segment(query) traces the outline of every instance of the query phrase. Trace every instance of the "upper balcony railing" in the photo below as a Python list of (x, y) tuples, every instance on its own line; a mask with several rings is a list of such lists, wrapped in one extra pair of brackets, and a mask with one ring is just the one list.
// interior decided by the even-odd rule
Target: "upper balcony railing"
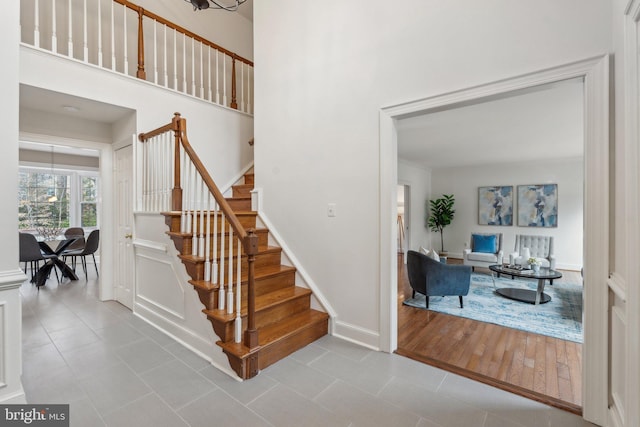
[(151, 82), (160, 86), (247, 113), (253, 114), (253, 62), (238, 55), (126, 0), (21, 0), (21, 39), (23, 43), (67, 57)]

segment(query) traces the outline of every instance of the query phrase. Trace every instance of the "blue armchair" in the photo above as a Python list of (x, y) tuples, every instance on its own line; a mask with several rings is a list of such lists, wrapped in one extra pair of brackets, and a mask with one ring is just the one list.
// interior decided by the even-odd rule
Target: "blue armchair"
[(460, 306), (463, 309), (463, 296), (468, 295), (471, 277), (471, 267), (463, 265), (449, 265), (435, 260), (425, 255), (415, 251), (409, 250), (407, 256), (407, 262), (409, 282), (413, 290), (413, 297), (416, 291), (426, 296), (426, 308), (429, 309), (429, 296), (459, 296)]

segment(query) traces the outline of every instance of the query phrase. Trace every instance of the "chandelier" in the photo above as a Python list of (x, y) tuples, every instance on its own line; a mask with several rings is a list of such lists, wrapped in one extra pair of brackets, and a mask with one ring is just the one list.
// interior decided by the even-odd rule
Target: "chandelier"
[(228, 11), (234, 11), (238, 10), (239, 6), (248, 0), (227, 0), (224, 2), (220, 0), (184, 0), (187, 2), (192, 4), (194, 8), (194, 11), (198, 10), (209, 9), (220, 9)]

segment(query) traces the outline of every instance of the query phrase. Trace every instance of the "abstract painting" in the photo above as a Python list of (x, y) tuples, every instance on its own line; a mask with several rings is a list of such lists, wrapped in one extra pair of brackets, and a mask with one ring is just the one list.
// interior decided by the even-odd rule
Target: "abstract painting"
[(519, 185), (517, 190), (518, 192), (518, 226), (533, 227), (557, 227), (558, 215), (558, 188), (557, 184), (544, 184), (540, 185)]
[(513, 186), (492, 186), (490, 187), (479, 187), (478, 208), (480, 225), (512, 226), (513, 222)]

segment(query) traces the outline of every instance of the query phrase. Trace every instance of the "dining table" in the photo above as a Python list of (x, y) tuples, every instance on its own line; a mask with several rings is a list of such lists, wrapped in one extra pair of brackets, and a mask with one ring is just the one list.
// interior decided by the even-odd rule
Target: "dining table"
[(39, 268), (35, 276), (35, 283), (38, 288), (44, 285), (52, 269), (57, 267), (60, 271), (63, 278), (66, 277), (72, 280), (78, 280), (78, 277), (75, 273), (61, 258), (62, 253), (79, 238), (77, 237), (52, 240), (42, 240), (38, 242), (41, 250), (46, 256), (47, 260), (43, 266)]

